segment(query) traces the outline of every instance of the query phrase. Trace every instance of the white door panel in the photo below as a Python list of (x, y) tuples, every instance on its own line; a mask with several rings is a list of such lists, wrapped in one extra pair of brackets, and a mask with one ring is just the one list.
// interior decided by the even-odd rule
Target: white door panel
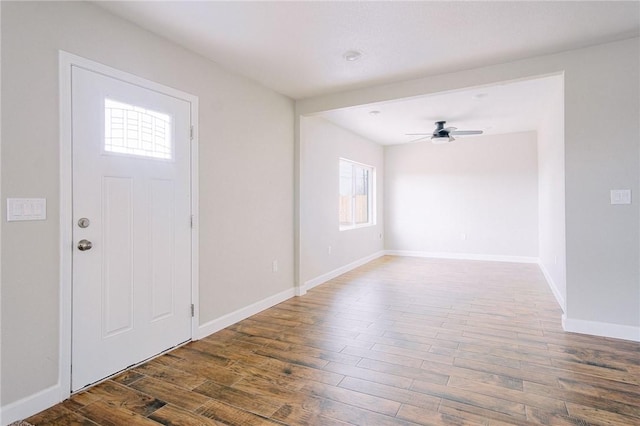
[[(74, 66), (72, 70), (73, 230), (74, 243), (72, 289), (73, 293), (72, 390), (77, 390), (191, 338), (190, 126), (190, 104), (186, 101)], [(82, 251), (76, 246), (83, 239), (92, 243), (91, 249)], [(80, 218), (89, 218), (89, 227), (78, 226)]]

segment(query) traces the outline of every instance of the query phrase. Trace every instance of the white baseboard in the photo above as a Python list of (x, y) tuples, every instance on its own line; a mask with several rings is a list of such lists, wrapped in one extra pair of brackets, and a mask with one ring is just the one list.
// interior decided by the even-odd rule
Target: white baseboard
[(517, 256), (495, 255), (474, 254), (466, 253), (434, 252), (411, 251), (407, 250), (386, 250), (385, 253), (387, 255), (430, 258), (448, 259), (467, 260), (490, 261), (501, 262), (524, 263), (539, 263), (539, 258), (535, 257)]
[(292, 288), (279, 293), (225, 315), (221, 317), (208, 322), (199, 326), (197, 335), (192, 338), (198, 340), (208, 336), (229, 326), (258, 313), (275, 305), (295, 296), (296, 289)]
[(564, 314), (562, 320), (563, 329), (568, 332), (600, 336), (640, 342), (640, 326), (632, 326), (615, 324), (567, 318)]
[(48, 388), (29, 396), (9, 404), (0, 408), (0, 425), (5, 426), (15, 421), (22, 420), (48, 408), (62, 401), (60, 398), (62, 391), (59, 383)]
[(380, 257), (385, 255), (385, 251), (380, 251), (362, 258), (336, 269), (305, 282), (301, 287), (302, 294), (306, 293), (306, 291), (354, 269)]
[(539, 262), (539, 266), (556, 300), (560, 306), (563, 312), (566, 312), (566, 303), (557, 286), (551, 276), (542, 262)]

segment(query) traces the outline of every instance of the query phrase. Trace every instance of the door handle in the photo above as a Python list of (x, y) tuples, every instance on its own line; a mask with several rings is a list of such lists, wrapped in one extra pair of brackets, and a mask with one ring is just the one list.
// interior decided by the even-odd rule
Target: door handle
[(83, 239), (78, 242), (78, 246), (77, 246), (80, 251), (86, 251), (91, 249), (92, 247), (92, 242), (85, 239)]

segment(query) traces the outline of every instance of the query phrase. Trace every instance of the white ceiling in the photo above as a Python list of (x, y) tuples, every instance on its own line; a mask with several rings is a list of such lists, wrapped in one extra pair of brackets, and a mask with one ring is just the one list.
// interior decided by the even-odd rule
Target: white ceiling
[[(488, 65), (636, 36), (640, 33), (640, 3), (636, 1), (570, 1), (506, 2), (408, 1), (323, 1), (255, 2), (233, 1), (105, 1), (98, 4), (118, 15), (207, 57), (227, 68), (258, 81), (266, 86), (295, 99)], [(359, 61), (346, 62), (342, 55), (349, 50), (359, 50), (364, 54)]]
[[(95, 1), (103, 8), (206, 57), (228, 69), (251, 78), (276, 91), (295, 99), (300, 99), (370, 86), (500, 63), (638, 36), (640, 32), (640, 1), (477, 1), (326, 1), (245, 2), (240, 1)], [(535, 129), (549, 97), (557, 88), (558, 79), (543, 79), (435, 95), (427, 97), (327, 112), (323, 116), (337, 124), (382, 144), (402, 143), (415, 138), (403, 134), (433, 131), (435, 120), (447, 120), (447, 125), (465, 129), (482, 129), (486, 134), (515, 132)], [(362, 52), (362, 58), (352, 62), (344, 61), (343, 54), (351, 50)], [(473, 98), (478, 92), (489, 95), (479, 100)], [(377, 116), (369, 115), (370, 110), (382, 111)]]
[[(431, 133), (435, 127), (435, 121), (447, 121), (445, 127), (455, 127), (460, 130), (481, 130), (486, 134), (498, 134), (537, 130), (541, 119), (546, 115), (550, 103), (562, 98), (563, 79), (560, 75), (488, 86), (376, 104), (363, 105), (355, 107), (323, 112), (322, 117), (357, 134), (383, 145), (399, 144), (415, 140), (421, 136), (405, 135), (409, 133)], [(455, 136), (456, 139), (473, 138), (477, 136)]]

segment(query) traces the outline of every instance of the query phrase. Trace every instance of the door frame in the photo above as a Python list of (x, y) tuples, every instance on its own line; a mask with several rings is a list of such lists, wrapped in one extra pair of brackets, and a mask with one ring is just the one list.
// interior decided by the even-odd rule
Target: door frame
[(190, 166), (190, 186), (192, 223), (191, 234), (191, 302), (194, 306), (194, 313), (191, 320), (191, 341), (197, 336), (199, 321), (199, 268), (198, 207), (199, 203), (198, 164), (198, 97), (190, 94), (143, 78), (79, 56), (59, 50), (59, 87), (60, 191), (59, 195), (60, 233), (60, 283), (59, 306), (59, 366), (58, 383), (61, 392), (60, 401), (68, 398), (71, 394), (72, 314), (72, 262), (73, 248), (72, 203), (73, 199), (72, 138), (72, 85), (71, 74), (73, 65), (78, 67), (186, 101), (190, 103), (192, 132)]

